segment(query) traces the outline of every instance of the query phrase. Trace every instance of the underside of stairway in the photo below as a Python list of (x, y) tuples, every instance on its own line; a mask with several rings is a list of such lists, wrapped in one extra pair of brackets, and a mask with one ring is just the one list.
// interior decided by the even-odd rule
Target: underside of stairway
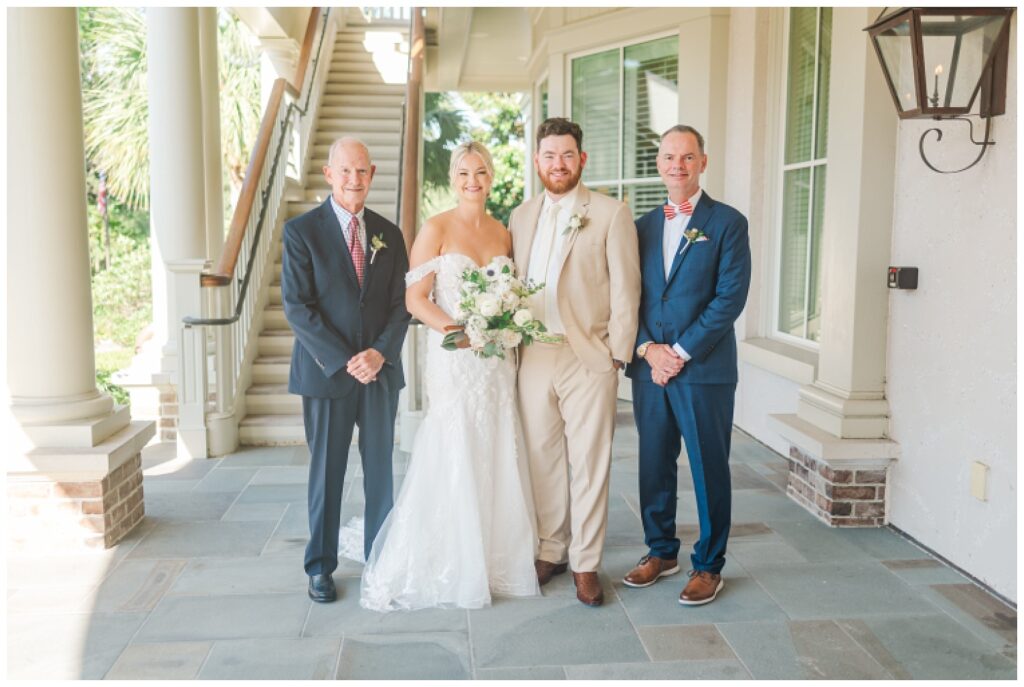
[[(376, 24), (348, 26), (337, 33), (326, 83), (315, 128), (314, 150), (307, 170), (307, 183), (296, 199), (288, 201), (287, 218), (291, 219), (313, 209), (327, 198), (330, 190), (322, 172), (332, 142), (342, 136), (355, 136), (366, 144), (376, 169), (366, 206), (391, 220), (396, 220), (404, 93), (404, 74), (397, 71), (403, 54), (408, 52), (408, 24)], [(258, 353), (252, 369), (252, 384), (246, 392), (247, 413), (238, 426), (242, 445), (297, 445), (305, 443), (301, 397), (287, 393), (287, 386), (294, 336), (284, 316), (281, 289), (281, 248), (278, 244), (275, 268), (258, 343)]]

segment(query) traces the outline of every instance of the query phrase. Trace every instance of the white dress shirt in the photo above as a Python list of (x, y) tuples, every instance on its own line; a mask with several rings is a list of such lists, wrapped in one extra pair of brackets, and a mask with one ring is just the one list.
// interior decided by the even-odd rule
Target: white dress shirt
[[(663, 235), (663, 254), (665, 277), (669, 276), (676, 255), (682, 248), (681, 241), (693, 215), (688, 216), (678, 212), (672, 220), (665, 219)], [(689, 361), (692, 357), (677, 343), (672, 347), (684, 361)], [(702, 195), (702, 189), (698, 189), (696, 193), (688, 199), (691, 205), (695, 209)]]
[[(545, 286), (540, 292), (531, 296), (529, 302), (530, 308), (536, 318), (542, 321), (549, 333), (564, 334), (564, 325), (561, 319), (557, 302), (557, 293), (560, 271), (561, 259), (564, 253), (565, 241), (568, 236), (564, 230), (568, 225), (578, 194), (579, 184), (559, 201), (553, 201), (546, 192), (545, 195), (531, 249), (527, 277), (537, 283), (543, 282)], [(559, 208), (552, 221), (553, 208)]]
[[(353, 215), (339, 204), (335, 200), (331, 194), (330, 199), (331, 206), (341, 226), (346, 245), (347, 247), (351, 247), (352, 240), (350, 223)], [(359, 239), (365, 255), (368, 251), (366, 240), (366, 232), (363, 207), (359, 212), (355, 214), (359, 227)]]

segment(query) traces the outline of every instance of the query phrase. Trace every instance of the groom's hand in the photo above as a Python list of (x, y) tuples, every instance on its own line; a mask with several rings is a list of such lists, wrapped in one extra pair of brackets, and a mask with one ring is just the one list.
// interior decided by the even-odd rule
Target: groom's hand
[(385, 362), (383, 355), (374, 348), (369, 348), (350, 358), (347, 368), (348, 373), (365, 385), (375, 381), (378, 373)]

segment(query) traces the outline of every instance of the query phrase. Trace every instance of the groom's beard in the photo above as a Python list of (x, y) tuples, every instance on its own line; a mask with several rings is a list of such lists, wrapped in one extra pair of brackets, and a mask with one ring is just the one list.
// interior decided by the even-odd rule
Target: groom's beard
[(576, 174), (565, 178), (559, 182), (554, 181), (548, 176), (542, 173), (538, 172), (540, 178), (545, 189), (551, 193), (557, 195), (561, 195), (567, 193), (577, 186), (581, 178), (583, 169), (581, 168), (577, 170)]

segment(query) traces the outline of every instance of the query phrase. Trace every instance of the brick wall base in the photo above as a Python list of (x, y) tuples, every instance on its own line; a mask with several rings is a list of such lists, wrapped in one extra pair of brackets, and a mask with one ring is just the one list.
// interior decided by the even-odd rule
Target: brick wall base
[(174, 388), (161, 388), (159, 395), (159, 408), (158, 415), (155, 419), (157, 423), (157, 432), (161, 442), (172, 442), (176, 441), (177, 435), (177, 429), (178, 409), (176, 392)]
[(8, 516), (7, 523), (9, 542), (13, 549), (53, 549), (60, 547), (109, 548), (121, 540), (143, 519), (144, 513), (141, 454), (139, 452), (108, 474), (96, 477), (39, 475), (8, 476), (7, 485)]
[(887, 467), (867, 469), (858, 468), (848, 469), (838, 465), (833, 465), (808, 455), (795, 446), (791, 446), (788, 458), (789, 467), (787, 493), (793, 499), (825, 523), (835, 527), (879, 527), (887, 524), (886, 492)]

